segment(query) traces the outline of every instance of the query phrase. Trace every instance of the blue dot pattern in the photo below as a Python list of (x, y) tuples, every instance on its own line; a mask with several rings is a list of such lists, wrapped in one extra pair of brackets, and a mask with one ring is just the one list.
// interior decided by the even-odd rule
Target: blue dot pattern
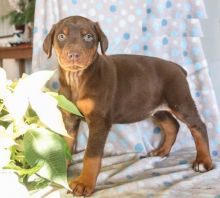
[(77, 0), (72, 0), (73, 5), (74, 4), (77, 4)]
[(162, 41), (163, 45), (167, 45), (168, 43), (168, 38), (164, 37)]
[(173, 184), (170, 182), (166, 181), (163, 183), (165, 187), (169, 187)]
[(124, 37), (125, 40), (128, 40), (130, 38), (130, 34), (128, 33), (124, 33), (123, 37)]
[(139, 143), (140, 144), (135, 145), (135, 151), (139, 153), (141, 153), (143, 150), (143, 145)]
[(52, 84), (52, 88), (56, 90), (60, 89), (59, 88), (59, 83), (56, 81), (55, 80)]
[(180, 166), (181, 165), (189, 163), (187, 161), (187, 160), (183, 160), (179, 161)]
[(213, 157), (214, 156), (218, 156), (218, 151), (214, 150), (212, 152)]
[(162, 131), (161, 130), (159, 127), (155, 127), (153, 131), (155, 135), (156, 134), (158, 134)]
[(111, 13), (112, 12), (116, 12), (116, 6), (115, 5), (111, 5), (110, 8)]
[(148, 193), (147, 196), (147, 198), (153, 198), (154, 196), (154, 194), (150, 193)]
[(170, 0), (169, 0), (166, 2), (166, 6), (167, 8), (171, 8), (172, 6), (172, 4)]
[[(205, 7), (202, 0), (189, 1), (187, 0), (180, 1), (170, 0), (132, 0), (120, 0), (116, 1), (110, 0), (105, 2), (101, 0), (90, 0), (86, 1), (80, 0), (64, 0), (61, 5), (58, 1), (49, 1), (46, 5), (43, 0), (36, 1), (37, 16), (35, 22), (33, 31), (34, 35), (34, 46), (32, 67), (33, 71), (50, 68), (55, 65), (55, 56), (53, 55), (51, 59), (48, 59), (42, 50), (42, 46), (44, 38), (51, 28), (59, 19), (73, 15), (81, 15), (98, 22), (107, 36), (109, 41), (109, 46), (107, 54), (126, 53), (132, 53), (150, 56), (155, 56), (170, 60), (179, 64), (187, 71), (189, 84), (192, 95), (196, 102), (198, 110), (207, 126), (210, 142), (210, 149), (212, 157), (220, 157), (220, 142), (215, 140), (220, 140), (220, 123), (212, 87), (208, 72), (208, 66), (202, 49), (201, 40), (202, 32), (200, 24), (200, 20), (206, 17)], [(162, 134), (160, 128), (151, 121), (148, 120), (130, 125), (114, 125), (111, 131), (106, 144), (110, 146), (106, 148), (111, 154), (129, 152), (146, 153), (158, 146)], [(192, 138), (187, 128), (182, 124), (177, 139), (172, 150), (176, 150), (188, 146), (194, 146)], [(79, 132), (85, 135), (80, 136), (78, 145), (79, 149), (83, 150), (88, 136), (88, 128), (84, 126)], [(57, 79), (53, 79), (53, 82), (49, 83), (52, 88), (59, 89)], [(179, 164), (191, 163), (180, 159)]]
[(146, 50), (148, 50), (148, 46), (146, 45), (144, 45), (143, 49)]
[(147, 10), (147, 14), (150, 14), (152, 11), (149, 7)]
[(128, 175), (125, 177), (130, 180), (131, 178), (132, 180), (132, 176)]
[(146, 32), (147, 31), (147, 27), (145, 25), (142, 29), (143, 32)]
[(162, 175), (158, 172), (154, 172), (153, 171), (152, 176), (159, 176)]
[(165, 19), (163, 19), (161, 23), (162, 26), (166, 26), (167, 24), (167, 20)]

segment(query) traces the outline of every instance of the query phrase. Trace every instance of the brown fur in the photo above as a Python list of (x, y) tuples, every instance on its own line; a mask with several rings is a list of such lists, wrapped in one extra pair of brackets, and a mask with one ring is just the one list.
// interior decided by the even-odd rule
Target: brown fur
[[(106, 56), (105, 52), (108, 46), (108, 41), (98, 24), (88, 19), (77, 16), (73, 16), (62, 20), (54, 25), (44, 42), (44, 50), (50, 58), (52, 46), (54, 47), (60, 66), (60, 92), (77, 105), (80, 110), (84, 115), (89, 127), (89, 137), (84, 159), (84, 167), (80, 177), (72, 181), (70, 185), (75, 195), (89, 195), (94, 191), (95, 184), (101, 165), (101, 160), (106, 139), (109, 131), (113, 123), (127, 123), (136, 122), (145, 119), (150, 116), (154, 115), (155, 120), (159, 122), (161, 127), (164, 131), (165, 137), (160, 148), (152, 152), (151, 155), (168, 155), (175, 140), (180, 125), (172, 115), (173, 114), (188, 126), (195, 140), (197, 152), (197, 157), (193, 165), (194, 170), (201, 172), (210, 170), (212, 167), (212, 163), (209, 151), (208, 138), (205, 125), (201, 120), (199, 116), (194, 102), (191, 96), (188, 84), (186, 78), (186, 73), (181, 67), (174, 63), (157, 58), (137, 55), (116, 55)], [(76, 134), (80, 119), (76, 119), (73, 115), (63, 113), (66, 127), (70, 134)], [(58, 35), (66, 33), (64, 41), (58, 40)], [(98, 44), (100, 44), (102, 55), (97, 52)], [(166, 113), (161, 106), (165, 104), (167, 106)], [(89, 38), (92, 34), (92, 40), (88, 41)], [(72, 142), (68, 144), (72, 147)]]

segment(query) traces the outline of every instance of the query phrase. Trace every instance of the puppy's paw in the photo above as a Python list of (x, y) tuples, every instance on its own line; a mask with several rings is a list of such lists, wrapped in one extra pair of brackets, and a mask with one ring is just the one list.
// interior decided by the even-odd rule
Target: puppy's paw
[(213, 165), (211, 159), (209, 158), (197, 158), (193, 163), (192, 169), (193, 167), (194, 171), (204, 173), (202, 172), (206, 172), (212, 169), (213, 169)]
[(169, 155), (169, 149), (168, 149), (165, 147), (161, 147), (159, 148), (154, 150), (148, 153), (148, 156), (151, 157), (157, 156), (164, 157)]
[(70, 181), (69, 185), (72, 190), (72, 193), (76, 196), (89, 196), (93, 193), (95, 186), (96, 185), (92, 183), (87, 180), (84, 179), (80, 177), (77, 178)]

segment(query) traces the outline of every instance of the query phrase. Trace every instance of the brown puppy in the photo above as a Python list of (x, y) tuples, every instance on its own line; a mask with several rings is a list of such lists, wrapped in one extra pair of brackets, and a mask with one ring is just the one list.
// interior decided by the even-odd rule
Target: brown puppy
[[(201, 120), (199, 116), (194, 102), (191, 96), (188, 84), (186, 78), (186, 72), (180, 67), (174, 63), (157, 58), (135, 55), (118, 55), (106, 56), (105, 52), (108, 46), (108, 41), (98, 24), (88, 19), (78, 16), (73, 16), (62, 20), (55, 24), (46, 38), (44, 42), (44, 51), (51, 57), (52, 46), (54, 47), (60, 67), (60, 93), (64, 95), (76, 104), (85, 117), (89, 127), (89, 137), (84, 159), (84, 165), (81, 175), (76, 179), (71, 181), (70, 185), (75, 195), (83, 195), (88, 196), (94, 191), (96, 180), (100, 170), (104, 146), (109, 131), (113, 123), (127, 123), (136, 122), (145, 119), (150, 116), (154, 117), (164, 131), (165, 137), (161, 146), (149, 154), (152, 156), (164, 156), (168, 155), (175, 140), (179, 128), (179, 124), (173, 115), (187, 125), (190, 130), (195, 141), (197, 151), (197, 155), (192, 167), (196, 171), (203, 172), (212, 169), (212, 162), (209, 151), (208, 137), (205, 124)], [(63, 112), (64, 119), (66, 127), (71, 136), (75, 138), (79, 123), (79, 119), (66, 112)], [(99, 42), (101, 47), (102, 55), (97, 54), (97, 49)], [(73, 141), (69, 140), (69, 147), (73, 148)]]

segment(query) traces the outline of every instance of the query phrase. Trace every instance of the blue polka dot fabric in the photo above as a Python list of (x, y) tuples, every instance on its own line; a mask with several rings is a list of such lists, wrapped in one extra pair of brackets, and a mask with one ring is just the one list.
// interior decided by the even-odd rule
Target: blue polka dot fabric
[[(62, 18), (72, 15), (79, 15), (84, 16), (99, 22), (109, 41), (109, 46), (107, 54), (124, 53), (131, 53), (156, 56), (176, 62), (185, 68), (188, 73), (188, 79), (193, 98), (195, 99), (198, 109), (207, 125), (209, 133), (210, 139), (211, 152), (213, 156), (219, 156), (220, 142), (215, 142), (214, 139), (220, 139), (220, 128), (218, 112), (214, 94), (209, 76), (207, 63), (203, 52), (200, 38), (203, 35), (200, 24), (200, 19), (207, 18), (203, 1), (199, 0), (192, 1), (190, 0), (157, 0), (157, 4), (152, 0), (121, 0), (117, 1), (113, 0), (106, 1), (96, 0), (90, 0), (86, 1), (80, 0), (66, 0), (61, 3), (50, 0), (44, 5), (41, 0), (36, 0), (36, 6), (38, 11), (35, 20), (34, 34), (33, 71), (41, 69), (56, 68), (57, 62), (54, 56), (48, 60), (42, 49), (42, 42), (52, 25)], [(141, 152), (145, 153), (154, 148), (159, 144), (161, 136), (161, 132), (159, 127), (154, 125), (151, 121), (144, 121), (137, 124), (123, 125), (117, 125), (113, 126), (112, 131), (115, 135), (109, 136), (106, 148), (113, 148), (116, 139), (120, 144), (117, 143), (116, 149), (107, 152), (119, 153), (130, 152)], [(187, 128), (182, 124), (178, 137), (177, 142), (174, 146), (174, 150), (186, 146), (194, 145), (190, 134)], [(59, 90), (59, 81), (55, 79), (48, 84), (55, 90)], [(79, 149), (85, 148), (85, 144), (79, 139)], [(86, 135), (86, 131), (80, 130), (80, 131)]]
[[(33, 54), (32, 71), (49, 68), (56, 69), (58, 64), (54, 52), (51, 59), (48, 59), (42, 49), (42, 43), (54, 23), (67, 16), (78, 15), (84, 16), (98, 22), (109, 40), (109, 46), (107, 54), (125, 53), (132, 54), (132, 53), (158, 57), (176, 62), (187, 70), (188, 76), (188, 80), (192, 95), (196, 103), (198, 110), (207, 126), (210, 143), (210, 151), (213, 158), (220, 159), (220, 127), (219, 114), (212, 85), (209, 77), (207, 61), (203, 52), (201, 43), (202, 31), (199, 19), (207, 18), (203, 0), (86, 0), (65, 0), (61, 1), (47, 0), (46, 3), (42, 0), (36, 0), (36, 11), (35, 23), (33, 31), (34, 35), (34, 45)], [(134, 192), (136, 197), (159, 197), (161, 193), (165, 193), (165, 197), (202, 197), (202, 193), (209, 188), (209, 194), (213, 197), (220, 197), (220, 192), (214, 180), (219, 179), (219, 162), (216, 160), (216, 170), (209, 172), (207, 177), (199, 176), (191, 171), (191, 164), (194, 158), (195, 150), (193, 139), (187, 127), (182, 123), (175, 143), (172, 150), (174, 154), (165, 160), (159, 157), (151, 158), (146, 158), (140, 161), (138, 156), (144, 156), (153, 149), (157, 148), (163, 135), (162, 130), (153, 123), (151, 119), (149, 119), (136, 123), (124, 125), (120, 124), (113, 126), (105, 146), (105, 155), (112, 157), (104, 159), (104, 166), (110, 167), (114, 163), (113, 169), (106, 169), (98, 179), (98, 184), (103, 188), (102, 184), (111, 185), (120, 184), (120, 185), (100, 191), (96, 192), (97, 197), (109, 197), (117, 196), (121, 194), (126, 198)], [(82, 121), (77, 141), (77, 151), (84, 151), (88, 137), (88, 126)], [(48, 85), (55, 90), (59, 90), (59, 84), (56, 76)], [(81, 153), (73, 156), (76, 164), (81, 160), (83, 155)], [(192, 147), (190, 150), (184, 151), (186, 147)], [(174, 189), (170, 191), (167, 189)]]

